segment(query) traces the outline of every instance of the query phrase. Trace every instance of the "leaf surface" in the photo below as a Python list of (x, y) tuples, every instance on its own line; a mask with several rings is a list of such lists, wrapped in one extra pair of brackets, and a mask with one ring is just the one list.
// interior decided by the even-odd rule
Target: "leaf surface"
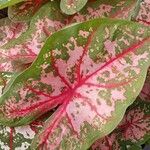
[(91, 150), (97, 150), (95, 149), (101, 150), (106, 149), (104, 150), (108, 150), (111, 148), (115, 150), (123, 149), (127, 149), (131, 150), (136, 148), (140, 149), (141, 145), (145, 143), (150, 137), (150, 107), (149, 103), (142, 101), (138, 98), (128, 109), (123, 119), (116, 129), (110, 134), (105, 137), (105, 138), (97, 140), (93, 145), (92, 144)]
[(8, 18), (4, 18), (0, 20), (0, 47), (1, 47), (11, 41), (21, 36), (28, 28), (28, 24), (25, 22), (23, 23), (19, 22), (21, 23), (17, 23), (11, 22)]
[(13, 5), (20, 2), (25, 1), (23, 0), (1, 0), (0, 3), (0, 9)]
[(84, 7), (88, 0), (61, 0), (60, 7), (62, 11), (66, 14), (71, 15), (77, 12), (78, 12)]
[[(130, 104), (136, 98), (139, 93), (144, 81), (149, 63), (149, 28), (136, 24), (132, 22), (124, 21), (101, 19), (103, 20), (99, 19), (71, 26), (53, 34), (47, 41), (36, 60), (31, 67), (17, 77), (12, 84), (8, 86), (4, 94), (0, 99), (1, 107), (2, 112), (0, 118), (1, 123), (11, 126), (26, 124), (34, 120), (39, 116), (51, 109), (60, 106), (50, 119), (47, 122), (41, 133), (38, 135), (33, 144), (34, 149), (35, 148), (40, 146), (54, 149), (59, 146), (64, 149), (66, 147), (69, 149), (87, 149), (98, 137), (102, 137), (114, 129), (123, 116), (123, 113)], [(144, 29), (142, 33), (137, 31)], [(122, 115), (118, 114), (122, 109)], [(63, 39), (59, 37), (65, 37)], [(91, 134), (93, 138), (91, 139)]]

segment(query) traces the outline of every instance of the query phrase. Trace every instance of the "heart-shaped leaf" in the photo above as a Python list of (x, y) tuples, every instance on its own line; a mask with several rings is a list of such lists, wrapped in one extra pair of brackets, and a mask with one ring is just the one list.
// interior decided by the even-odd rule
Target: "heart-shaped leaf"
[(112, 148), (116, 150), (125, 149), (129, 149), (129, 150), (136, 146), (140, 148), (142, 144), (144, 144), (150, 137), (150, 107), (149, 103), (141, 101), (142, 100), (138, 98), (131, 107), (129, 107), (122, 121), (114, 131), (110, 134), (104, 138), (98, 140), (92, 145), (91, 150), (102, 150), (104, 149), (109, 150), (109, 148)]
[(77, 12), (78, 12), (84, 7), (88, 0), (61, 0), (60, 7), (62, 11), (66, 14), (71, 15), (76, 13)]
[[(30, 122), (51, 109), (60, 106), (50, 119), (47, 122), (41, 133), (38, 135), (33, 144), (34, 148), (41, 146), (53, 149), (60, 146), (62, 148), (72, 149), (76, 148), (81, 149), (87, 149), (98, 137), (102, 137), (114, 129), (123, 116), (126, 109), (138, 95), (145, 79), (147, 69), (150, 62), (149, 38), (150, 32), (149, 28), (137, 24), (132, 22), (124, 21), (102, 19), (98, 19), (75, 25), (64, 29), (52, 35), (47, 41), (33, 65), (23, 73), (18, 76), (14, 82), (9, 85), (1, 98), (0, 97), (1, 109), (0, 120), (2, 124), (13, 126), (25, 124)], [(120, 110), (123, 113), (120, 115)], [(138, 32), (142, 30), (144, 32)], [(64, 37), (63, 39), (59, 37)]]
[(25, 0), (1, 0), (0, 3), (0, 9), (13, 5), (23, 1)]

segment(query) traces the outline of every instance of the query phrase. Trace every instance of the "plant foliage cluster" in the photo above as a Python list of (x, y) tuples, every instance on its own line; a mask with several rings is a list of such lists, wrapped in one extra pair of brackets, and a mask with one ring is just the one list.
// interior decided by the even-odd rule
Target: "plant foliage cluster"
[(0, 150), (8, 150), (77, 150), (141, 150), (144, 145), (150, 144), (150, 42), (150, 0), (0, 0), (1, 15), (0, 24)]

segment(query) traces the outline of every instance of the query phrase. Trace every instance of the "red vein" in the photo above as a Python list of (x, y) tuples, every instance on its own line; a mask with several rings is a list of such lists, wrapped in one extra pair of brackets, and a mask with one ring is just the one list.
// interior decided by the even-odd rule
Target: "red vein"
[(75, 129), (69, 116), (67, 112), (66, 111), (66, 116), (68, 120), (68, 122), (71, 126), (74, 134), (77, 135), (78, 139), (79, 138), (79, 134), (78, 133)]
[(141, 94), (146, 95), (144, 96), (150, 97), (150, 94), (143, 91), (141, 91)]
[(108, 66), (115, 61), (121, 58), (130, 53), (135, 51), (136, 49), (141, 47), (145, 42), (150, 40), (150, 38), (146, 38), (141, 41), (133, 45), (125, 50), (121, 53), (116, 56), (116, 57), (111, 59), (107, 62), (101, 67), (97, 70), (91, 74), (85, 77), (87, 78), (83, 79), (82, 84), (84, 84), (86, 80), (87, 80), (94, 75), (105, 68), (106, 67)]
[(47, 94), (42, 92), (43, 91), (38, 91), (34, 89), (30, 86), (26, 86), (29, 90), (38, 95), (42, 95), (46, 97), (53, 98), (51, 96)]
[(57, 96), (54, 96), (53, 99), (50, 99), (45, 101), (39, 102), (35, 104), (34, 104), (31, 106), (24, 108), (23, 108), (19, 110), (17, 109), (16, 111), (16, 108), (9, 111), (10, 116), (15, 116), (15, 117), (26, 115), (34, 110), (38, 109), (42, 110), (43, 109), (45, 113), (47, 110), (50, 110), (57, 106), (57, 105), (62, 104), (65, 99), (67, 99), (67, 95), (68, 93), (67, 91)]
[(114, 88), (115, 88), (119, 86), (123, 86), (131, 82), (134, 78), (133, 78), (128, 81), (117, 83), (107, 84), (103, 85), (90, 83), (88, 82), (83, 84), (90, 86), (92, 86), (100, 88), (109, 88), (107, 89), (111, 88), (109, 89)]
[[(41, 146), (42, 148), (43, 146), (46, 142), (48, 138), (48, 137), (51, 133), (54, 127), (58, 125), (58, 123), (61, 119), (62, 115), (63, 116), (68, 104), (69, 100), (71, 97), (69, 96), (65, 101), (61, 107), (59, 109), (56, 114), (58, 114), (54, 116), (52, 124), (42, 133), (44, 137), (42, 138), (39, 144), (39, 150)], [(43, 134), (47, 133), (46, 134), (46, 135)]]
[(53, 51), (51, 51), (51, 61), (53, 69), (55, 70), (58, 76), (59, 76), (63, 83), (69, 87), (69, 89), (73, 89), (72, 88), (68, 82), (65, 78), (65, 77), (62, 76), (59, 71), (56, 65), (55, 66), (55, 61), (53, 55)]
[(57, 105), (62, 104), (64, 99), (54, 99), (52, 100), (48, 100), (36, 103), (37, 104), (34, 104), (31, 106), (18, 110), (14, 109), (16, 110), (13, 110), (9, 111), (9, 112), (11, 116), (16, 116), (14, 117), (18, 116), (17, 117), (26, 115), (34, 110), (38, 110), (37, 111), (40, 109), (41, 111), (43, 108), (45, 113), (47, 110), (50, 110), (57, 106)]
[(147, 20), (138, 19), (137, 21), (143, 22), (144, 23), (148, 25), (150, 25), (150, 22), (146, 21)]
[(81, 79), (81, 73), (80, 75), (81, 71), (81, 65), (83, 61), (84, 56), (87, 54), (90, 44), (91, 45), (93, 37), (96, 31), (95, 29), (89, 36), (87, 40), (87, 42), (85, 46), (82, 54), (79, 60), (79, 62), (76, 69), (77, 71), (77, 79), (79, 83)]
[(45, 34), (45, 35), (49, 37), (51, 34), (51, 33), (46, 26), (42, 26), (44, 27), (42, 28)]
[(110, 150), (112, 150), (112, 144), (111, 146), (109, 140), (107, 136), (105, 136), (106, 143), (109, 149)]
[(35, 55), (30, 55), (32, 54), (28, 55), (21, 55), (19, 54), (11, 56), (10, 54), (10, 56), (4, 53), (0, 52), (0, 55), (2, 55), (10, 59), (10, 60), (14, 60), (19, 58), (17, 57), (34, 57), (35, 59)]
[(23, 48), (24, 48), (31, 54), (29, 55), (38, 56), (33, 52), (34, 51), (30, 48), (25, 44), (24, 43)]
[(20, 24), (18, 22), (14, 28), (12, 28), (12, 32), (13, 34), (11, 38), (9, 39), (11, 39), (15, 38), (17, 29), (18, 28)]

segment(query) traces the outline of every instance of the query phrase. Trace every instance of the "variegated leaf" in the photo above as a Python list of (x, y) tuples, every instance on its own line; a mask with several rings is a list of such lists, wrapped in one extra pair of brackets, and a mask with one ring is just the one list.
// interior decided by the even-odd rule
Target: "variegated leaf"
[[(116, 20), (98, 19), (68, 27), (53, 34), (47, 41), (33, 65), (23, 73), (19, 75), (13, 83), (8, 87), (3, 95), (0, 99), (1, 109), (0, 119), (1, 123), (11, 126), (26, 124), (30, 122), (51, 109), (60, 106), (50, 119), (47, 122), (41, 133), (35, 138), (32, 148), (41, 147), (53, 149), (60, 147), (63, 149), (87, 149), (98, 137), (102, 137), (114, 129), (123, 116), (126, 109), (138, 95), (145, 79), (147, 69), (150, 62), (149, 36), (150, 34), (149, 28), (128, 21)], [(122, 114), (119, 113), (121, 109)], [(59, 37), (64, 37), (63, 39)]]
[(137, 99), (131, 107), (129, 107), (123, 119), (116, 129), (109, 135), (102, 139), (97, 140), (93, 145), (92, 144), (91, 150), (110, 150), (110, 149), (114, 150), (127, 149), (132, 150), (136, 148), (142, 149), (141, 145), (145, 143), (150, 137), (150, 104), (146, 102), (144, 102), (139, 99)]

